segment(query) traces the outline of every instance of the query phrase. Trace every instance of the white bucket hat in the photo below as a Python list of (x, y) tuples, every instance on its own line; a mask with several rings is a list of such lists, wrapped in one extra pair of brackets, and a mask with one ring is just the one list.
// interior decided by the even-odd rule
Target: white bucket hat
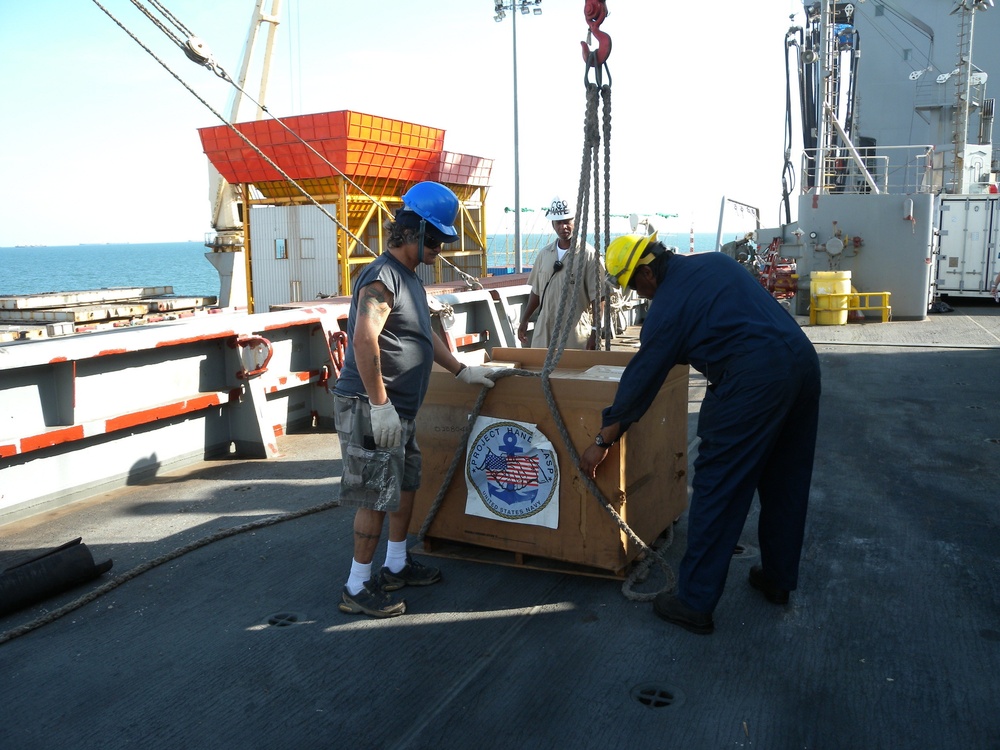
[(553, 221), (569, 220), (575, 218), (574, 209), (565, 201), (558, 196), (552, 199), (550, 206), (546, 210), (546, 218)]

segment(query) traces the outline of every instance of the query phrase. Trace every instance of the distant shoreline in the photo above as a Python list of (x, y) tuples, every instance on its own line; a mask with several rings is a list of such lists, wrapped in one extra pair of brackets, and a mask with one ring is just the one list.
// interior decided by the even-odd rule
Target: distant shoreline
[(189, 241), (179, 241), (118, 243), (114, 242), (94, 243), (50, 244), (32, 244), (0, 245), (0, 250), (25, 249), (50, 248), (64, 249), (71, 248), (129, 247), (160, 247), (172, 245), (184, 246), (193, 245), (205, 246), (201, 240), (191, 240)]
[[(45, 248), (62, 249), (82, 248), (127, 247), (141, 248), (146, 247), (185, 246), (198, 245), (208, 251), (202, 240), (173, 240), (167, 241), (120, 242), (55, 244), (30, 244), (0, 245), (0, 250), (16, 250)], [(522, 233), (522, 250), (530, 252), (539, 249), (555, 239), (555, 235), (551, 233), (533, 233)], [(658, 234), (660, 240), (667, 244), (687, 249), (691, 241), (691, 234), (687, 232), (668, 232), (660, 230)], [(502, 249), (513, 249), (514, 233), (487, 234), (487, 251)], [(696, 249), (714, 249), (717, 236), (715, 232), (695, 232), (694, 237)], [(740, 233), (724, 232), (723, 242), (731, 238), (743, 237)], [(593, 236), (587, 239), (593, 245)], [(616, 232), (612, 237), (620, 235)]]

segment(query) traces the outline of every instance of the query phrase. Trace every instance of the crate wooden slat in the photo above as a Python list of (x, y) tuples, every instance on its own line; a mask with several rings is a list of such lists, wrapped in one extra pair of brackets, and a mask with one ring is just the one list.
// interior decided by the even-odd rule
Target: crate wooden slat
[[(444, 541), (590, 568), (620, 577), (641, 551), (620, 529), (581, 480), (558, 431), (543, 394), (540, 377), (509, 377), (500, 379), (485, 400), (482, 415), (535, 424), (555, 447), (561, 474), (558, 529), (466, 515), (465, 457), (455, 474), (427, 536), (429, 551), (443, 548)], [(687, 507), (687, 397), (688, 367), (674, 367), (646, 415), (611, 450), (598, 472), (598, 486), (639, 538), (651, 545)], [(423, 482), (416, 498), (411, 531), (416, 533), (423, 524), (449, 467), (478, 394), (476, 389), (457, 386), (451, 373), (435, 371), (423, 406), (417, 418), (417, 438), (423, 454)], [(606, 371), (625, 366), (633, 353), (566, 351), (552, 379), (552, 389), (575, 447), (582, 452), (592, 441), (601, 423), (601, 409), (612, 402), (619, 383), (605, 374), (589, 379), (580, 375), (595, 366)], [(493, 359), (513, 363), (524, 369), (540, 370), (545, 357), (545, 350), (497, 348), (493, 352)], [(510, 564), (519, 564), (516, 557), (509, 557)]]

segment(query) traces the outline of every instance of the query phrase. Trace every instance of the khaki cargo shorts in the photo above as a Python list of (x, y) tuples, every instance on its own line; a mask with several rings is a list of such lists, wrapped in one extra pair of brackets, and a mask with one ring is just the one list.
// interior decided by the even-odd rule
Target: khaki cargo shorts
[(369, 403), (363, 398), (334, 395), (334, 425), (339, 437), (343, 464), (340, 493), (341, 505), (353, 507), (361, 507), (379, 511), (393, 512), (399, 509), (401, 491), (414, 491), (419, 488), (421, 477), (421, 453), (416, 441), (414, 420), (401, 419), (403, 431), (400, 446), (390, 449), (378, 449), (374, 442)]

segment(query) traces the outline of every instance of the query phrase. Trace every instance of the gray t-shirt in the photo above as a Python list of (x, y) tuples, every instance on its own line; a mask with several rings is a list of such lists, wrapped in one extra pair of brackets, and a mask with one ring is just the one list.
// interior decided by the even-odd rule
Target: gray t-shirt
[(364, 287), (377, 280), (382, 282), (393, 295), (393, 305), (378, 341), (380, 349), (383, 380), (388, 396), (402, 419), (414, 419), (426, 393), (433, 361), (433, 343), (430, 317), (425, 288), (417, 275), (393, 257), (388, 251), (362, 269), (355, 283), (348, 321), (348, 344), (343, 368), (334, 389), (335, 393), (342, 396), (367, 398), (367, 393), (358, 371), (353, 346), (359, 297)]

